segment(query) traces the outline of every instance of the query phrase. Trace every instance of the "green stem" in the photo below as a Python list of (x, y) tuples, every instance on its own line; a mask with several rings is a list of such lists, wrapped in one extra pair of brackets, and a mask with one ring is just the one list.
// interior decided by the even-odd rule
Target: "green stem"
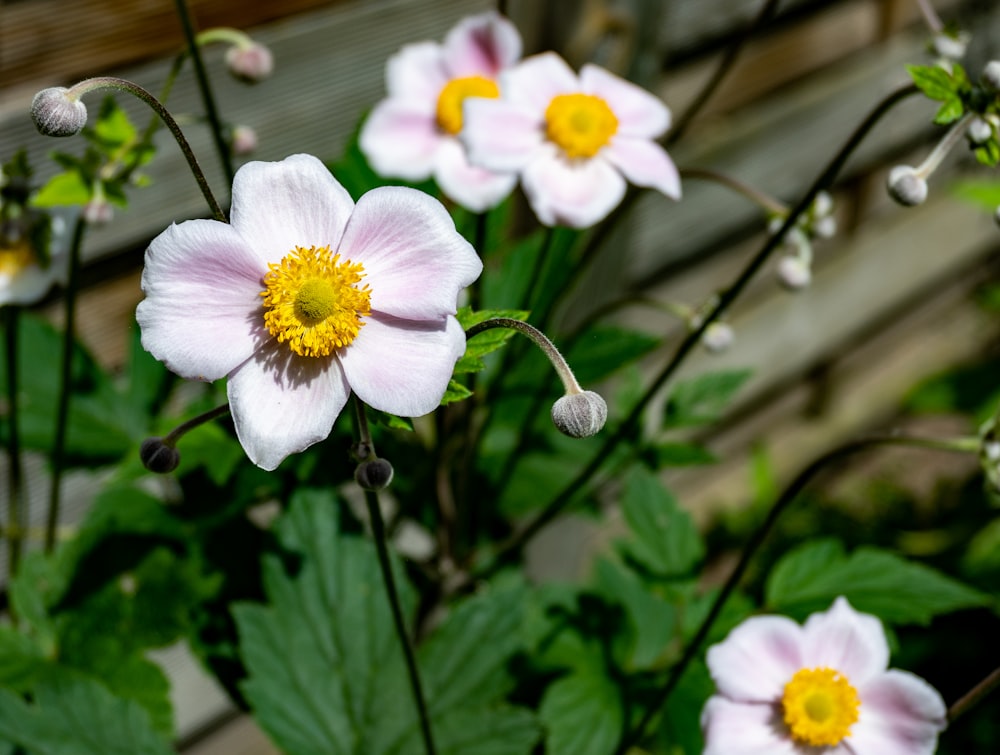
[(750, 562), (780, 517), (796, 499), (805, 486), (822, 470), (835, 461), (864, 450), (879, 446), (902, 446), (961, 453), (978, 453), (980, 442), (978, 438), (964, 438), (948, 440), (891, 435), (855, 440), (828, 452), (804, 468), (773, 504), (767, 515), (748, 541), (738, 562), (721, 589), (678, 662), (672, 669), (667, 681), (634, 729), (624, 737), (616, 752), (621, 755), (642, 739), (650, 723), (667, 702), (687, 668), (696, 656), (728, 599), (741, 580)]
[(234, 177), (234, 171), (229, 148), (226, 142), (214, 97), (207, 74), (194, 29), (189, 8), (186, 0), (176, 0), (177, 15), (180, 19), (188, 48), (194, 67), (199, 90), (203, 101), (215, 145), (217, 151), (229, 185), (231, 185)]
[(20, 308), (16, 305), (5, 306), (5, 353), (7, 385), (8, 421), (8, 434), (7, 453), (9, 465), (8, 484), (8, 493), (9, 497), (7, 537), (8, 543), (8, 581), (16, 575), (21, 551), (21, 539), (25, 530), (22, 519), (24, 515), (23, 497), (24, 493), (23, 468), (20, 445), (20, 432), (18, 418), (18, 333)]
[(705, 331), (739, 296), (800, 217), (810, 206), (819, 192), (829, 187), (847, 160), (874, 125), (897, 103), (919, 91), (914, 85), (908, 85), (890, 94), (877, 105), (818, 176), (799, 202), (788, 214), (779, 230), (768, 237), (762, 247), (730, 286), (721, 293), (715, 306), (707, 312), (699, 327), (692, 329), (678, 347), (674, 354), (616, 430), (605, 441), (589, 462), (566, 487), (547, 504), (537, 516), (499, 545), (488, 564), (471, 579), (480, 579), (491, 574), (504, 563), (504, 558), (516, 552), (535, 534), (559, 514), (587, 484), (610, 456), (617, 444), (625, 440), (637, 426), (644, 411), (652, 399), (675, 373), (698, 343)]
[(51, 552), (55, 544), (58, 527), (61, 498), (61, 483), (65, 462), (65, 447), (67, 435), (70, 403), (73, 389), (72, 383), (73, 360), (75, 341), (76, 306), (79, 287), (80, 255), (87, 224), (82, 218), (77, 221), (70, 249), (67, 284), (64, 294), (64, 328), (62, 345), (61, 366), (55, 429), (51, 454), (51, 484), (45, 534), (45, 552)]

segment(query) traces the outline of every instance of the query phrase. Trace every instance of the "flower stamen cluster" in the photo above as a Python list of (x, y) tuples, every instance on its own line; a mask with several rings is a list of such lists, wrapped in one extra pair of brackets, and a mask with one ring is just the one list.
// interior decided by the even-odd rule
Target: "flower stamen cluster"
[(785, 722), (795, 740), (811, 746), (835, 746), (850, 734), (851, 726), (857, 722), (860, 703), (856, 690), (843, 675), (830, 668), (815, 668), (799, 670), (785, 686), (781, 703)]
[(545, 112), (546, 132), (548, 139), (558, 145), (569, 158), (589, 158), (594, 156), (606, 145), (618, 130), (618, 119), (605, 100), (595, 95), (577, 93), (557, 95), (550, 102)]

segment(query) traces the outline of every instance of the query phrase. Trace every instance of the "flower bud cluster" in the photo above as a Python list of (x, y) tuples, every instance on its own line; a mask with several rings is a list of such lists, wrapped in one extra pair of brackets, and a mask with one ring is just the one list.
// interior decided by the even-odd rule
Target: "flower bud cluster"
[[(796, 291), (806, 288), (811, 282), (811, 268), (813, 257), (812, 242), (817, 239), (830, 239), (836, 234), (837, 223), (833, 213), (834, 203), (831, 195), (825, 191), (821, 191), (817, 195), (809, 209), (800, 216), (794, 226), (786, 234), (783, 240), (786, 252), (778, 262), (777, 275), (780, 283), (790, 291)], [(786, 216), (775, 214), (770, 218), (769, 227), (770, 233), (777, 233), (783, 224)]]

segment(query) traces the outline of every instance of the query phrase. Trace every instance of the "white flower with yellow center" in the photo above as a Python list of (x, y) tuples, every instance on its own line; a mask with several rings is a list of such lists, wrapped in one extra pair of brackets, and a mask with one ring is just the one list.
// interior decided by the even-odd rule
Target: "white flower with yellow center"
[(634, 184), (655, 189), (678, 200), (681, 193), (678, 171), (664, 149), (654, 141), (670, 126), (669, 108), (647, 91), (594, 65), (584, 65), (578, 77), (559, 56), (551, 52), (529, 57), (500, 76), (501, 99), (470, 99), (464, 103), (465, 128), (460, 132), (472, 163), (492, 170), (517, 172), (536, 216), (543, 224), (584, 228), (599, 222), (619, 204), (626, 190), (626, 179)]
[(49, 243), (49, 259), (45, 265), (28, 234), (27, 223), (21, 223), (26, 228), (18, 228), (16, 232), (7, 233), (0, 222), (0, 305), (32, 305), (44, 298), (55, 283), (65, 284), (68, 271), (67, 224), (63, 217), (51, 217), (51, 235)]
[(802, 627), (784, 616), (751, 617), (734, 629), (723, 642), (708, 649), (707, 662), (718, 693), (708, 700), (702, 714), (705, 746), (704, 755), (933, 755), (939, 733), (945, 726), (946, 707), (935, 689), (911, 673), (888, 668), (889, 652), (882, 626), (877, 618), (854, 611), (845, 598), (839, 597), (827, 612), (812, 614)]
[(356, 203), (317, 158), (297, 154), (277, 163), (251, 162), (240, 168), (233, 183), (231, 223), (197, 219), (171, 226), (150, 243), (141, 282), (146, 296), (136, 312), (144, 347), (182, 377), (205, 380), (228, 378), (227, 391), (238, 438), (253, 463), (272, 470), (287, 456), (326, 438), (352, 391), (369, 406), (401, 416), (421, 416), (438, 406), (466, 340), (455, 317), (458, 292), (477, 278), (483, 267), (474, 250), (458, 233), (441, 203), (421, 192), (400, 187), (382, 187), (366, 194)]
[(462, 19), (447, 35), (443, 44), (424, 42), (406, 46), (388, 60), (386, 75), (388, 97), (375, 106), (360, 132), (359, 145), (375, 171), (381, 175), (419, 181), (433, 178), (446, 196), (467, 209), (480, 212), (499, 204), (514, 188), (517, 178), (514, 173), (494, 171), (471, 165), (458, 138), (463, 128), (463, 103), (470, 98), (496, 98), (500, 95), (497, 79), (502, 71), (516, 62), (521, 56), (521, 39), (514, 25), (494, 11)]

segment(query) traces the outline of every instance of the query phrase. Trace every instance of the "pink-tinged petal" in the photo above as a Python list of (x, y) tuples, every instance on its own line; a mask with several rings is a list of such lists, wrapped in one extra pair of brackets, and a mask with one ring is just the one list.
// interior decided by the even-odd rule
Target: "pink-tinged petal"
[(545, 143), (541, 115), (524, 106), (501, 100), (478, 98), (469, 98), (463, 102), (463, 127), (460, 137), (467, 150), (469, 162), (497, 172), (519, 171), (528, 165)]
[(580, 77), (583, 92), (598, 96), (608, 104), (618, 119), (618, 130), (622, 135), (656, 138), (665, 132), (670, 123), (670, 111), (662, 101), (644, 89), (593, 64), (587, 64), (582, 67)]
[(618, 171), (608, 162), (600, 158), (572, 160), (566, 159), (554, 145), (547, 145), (522, 173), (522, 186), (532, 208), (539, 220), (547, 226), (562, 225), (573, 228), (586, 228), (604, 219), (620, 202), (625, 194), (626, 182)]
[(374, 171), (381, 175), (416, 181), (426, 180), (432, 175), (437, 153), (443, 139), (433, 113), (428, 114), (412, 109), (408, 103), (385, 99), (374, 108), (365, 122), (359, 136), (359, 146)]
[(228, 224), (212, 220), (192, 220), (170, 227), (153, 239), (146, 253), (142, 281), (145, 298), (137, 307), (136, 317), (141, 329), (143, 347), (179, 375), (190, 379), (215, 380), (227, 375), (253, 354), (263, 333), (262, 278), (267, 270), (241, 236)]
[(238, 170), (234, 179), (232, 195), (231, 224), (265, 263), (279, 261), (296, 247), (327, 246), (334, 250), (339, 243), (345, 226), (353, 208), (353, 202), (346, 191), (319, 159), (310, 155), (300, 154), (291, 156), (279, 162), (249, 162)]
[(701, 723), (705, 739), (705, 748), (702, 755), (803, 755), (791, 739), (783, 722), (777, 705), (762, 703), (753, 704), (734, 702), (720, 696), (713, 696), (707, 702), (702, 712)]
[(505, 99), (525, 105), (536, 113), (540, 122), (553, 97), (560, 94), (580, 92), (582, 88), (577, 77), (569, 66), (560, 56), (553, 52), (547, 52), (528, 57), (516, 65), (502, 73), (500, 79), (501, 96)]
[(922, 679), (905, 671), (890, 670), (858, 689), (861, 702), (858, 720), (852, 727), (848, 742), (854, 755), (932, 755), (936, 749), (938, 735), (946, 726), (946, 707), (938, 692)]
[(441, 90), (450, 78), (444, 59), (443, 47), (435, 42), (422, 42), (404, 46), (401, 50), (389, 58), (386, 70), (386, 81), (387, 91), (390, 98), (415, 103), (424, 103), (433, 113)]
[(451, 76), (462, 77), (477, 75), (495, 78), (501, 70), (514, 64), (521, 57), (522, 41), (516, 27), (508, 20), (493, 10), (461, 20), (449, 33), (444, 40), (444, 58)]
[(774, 703), (781, 698), (785, 686), (803, 666), (802, 643), (802, 628), (792, 620), (781, 616), (750, 617), (731, 631), (724, 641), (709, 648), (706, 659), (710, 673), (720, 693), (733, 700), (743, 702)]
[(674, 199), (680, 199), (681, 195), (680, 177), (676, 166), (663, 148), (651, 140), (617, 136), (610, 143), (602, 149), (601, 154), (618, 168), (630, 182), (638, 186), (653, 188)]
[(833, 669), (844, 675), (855, 688), (884, 672), (888, 666), (889, 651), (882, 625), (876, 617), (856, 612), (843, 597), (838, 597), (828, 611), (811, 615), (803, 626), (803, 659), (809, 668), (824, 667)]
[(403, 187), (379, 187), (365, 194), (359, 201), (346, 229), (340, 251), (342, 257), (363, 265), (366, 277), (362, 280), (372, 288), (370, 302), (372, 311), (414, 320), (438, 320), (456, 312), (458, 292), (478, 277), (482, 270), (482, 264), (474, 249), (455, 229), (454, 222), (440, 202), (422, 192)]
[(367, 318), (355, 342), (340, 351), (340, 360), (351, 388), (362, 401), (376, 409), (407, 417), (421, 416), (432, 411), (438, 406), (453, 373), (454, 366), (465, 350), (464, 330), (453, 317), (434, 322), (416, 322), (374, 314)]
[(446, 196), (461, 206), (473, 212), (482, 212), (496, 206), (512, 192), (517, 182), (517, 174), (512, 172), (501, 173), (470, 165), (461, 143), (454, 138), (442, 142), (438, 152), (434, 177), (438, 185)]
[(289, 455), (303, 450), (328, 436), (336, 419), (349, 397), (350, 390), (340, 365), (335, 358), (316, 358), (296, 356), (283, 344), (271, 339), (230, 376), (227, 387), (231, 410), (238, 438), (251, 461), (265, 470), (273, 470)]

